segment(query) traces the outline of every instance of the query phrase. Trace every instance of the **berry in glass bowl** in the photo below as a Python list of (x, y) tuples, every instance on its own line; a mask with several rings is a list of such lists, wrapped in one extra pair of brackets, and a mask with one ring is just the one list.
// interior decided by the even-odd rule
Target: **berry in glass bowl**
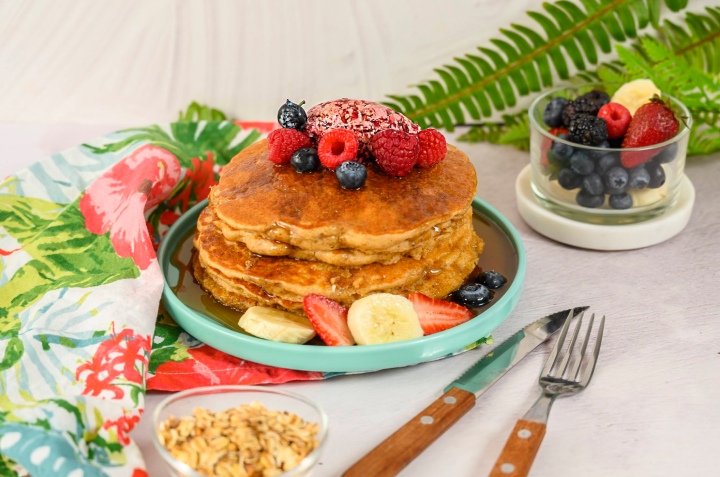
[(688, 109), (677, 100), (662, 93), (648, 79), (621, 84), (593, 84), (555, 89), (540, 96), (532, 104), (529, 110), (531, 137), (532, 194), (543, 207), (567, 218), (597, 224), (624, 224), (640, 222), (658, 216), (673, 205), (679, 191), (684, 169), (691, 119)]

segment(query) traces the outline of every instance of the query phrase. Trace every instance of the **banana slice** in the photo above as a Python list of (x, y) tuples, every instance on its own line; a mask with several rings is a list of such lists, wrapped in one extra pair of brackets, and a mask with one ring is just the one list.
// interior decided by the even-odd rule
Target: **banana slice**
[(633, 116), (637, 109), (644, 104), (649, 102), (654, 95), (660, 96), (661, 92), (650, 79), (637, 79), (624, 84), (617, 90), (611, 99), (611, 102), (619, 103), (627, 108)]
[(424, 335), (417, 315), (411, 302), (403, 296), (386, 293), (377, 293), (357, 300), (351, 306), (348, 312), (348, 326), (355, 341), (360, 345), (381, 344), (418, 338)]
[(306, 317), (267, 307), (255, 306), (249, 308), (240, 319), (238, 323), (246, 332), (260, 338), (275, 341), (296, 344), (301, 344), (305, 343), (314, 337), (316, 333), (311, 323)]

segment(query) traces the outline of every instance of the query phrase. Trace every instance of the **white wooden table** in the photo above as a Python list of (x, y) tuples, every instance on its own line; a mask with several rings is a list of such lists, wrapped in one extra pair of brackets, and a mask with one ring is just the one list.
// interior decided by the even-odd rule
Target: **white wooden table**
[[(530, 474), (535, 477), (578, 476), (720, 476), (720, 293), (720, 156), (690, 159), (686, 172), (697, 190), (696, 204), (688, 227), (673, 239), (650, 248), (624, 252), (600, 252), (577, 249), (551, 241), (534, 232), (522, 221), (515, 206), (514, 179), (528, 161), (527, 154), (507, 147), (461, 144), (478, 170), (478, 195), (500, 210), (519, 231), (527, 251), (528, 267), (524, 290), (517, 308), (493, 334), (497, 343), (527, 323), (547, 313), (576, 305), (590, 305), (594, 311), (607, 315), (605, 336), (596, 374), (587, 392), (555, 403), (546, 437)], [(337, 377), (325, 381), (277, 385), (316, 400), (329, 414), (331, 434), (314, 477), (335, 477), (442, 393), (444, 387), (488, 350), (478, 349), (449, 359), (375, 373)], [(478, 399), (477, 406), (401, 473), (404, 477), (487, 476), (514, 423), (536, 399), (539, 389), (535, 381), (550, 348), (544, 344)], [(0, 123), (0, 178), (39, 159), (118, 128), (113, 126), (29, 125)], [(151, 477), (167, 475), (150, 441), (150, 414), (165, 394), (149, 393), (145, 416), (130, 436), (141, 446)]]

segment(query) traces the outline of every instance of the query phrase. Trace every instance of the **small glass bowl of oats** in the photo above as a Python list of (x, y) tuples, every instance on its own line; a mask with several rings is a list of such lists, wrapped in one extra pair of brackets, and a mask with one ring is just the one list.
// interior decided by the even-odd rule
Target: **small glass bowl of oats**
[(327, 435), (327, 416), (317, 404), (300, 395), (265, 387), (228, 385), (196, 388), (171, 395), (158, 405), (153, 415), (153, 443), (174, 475), (186, 477), (238, 477), (308, 477), (318, 461)]

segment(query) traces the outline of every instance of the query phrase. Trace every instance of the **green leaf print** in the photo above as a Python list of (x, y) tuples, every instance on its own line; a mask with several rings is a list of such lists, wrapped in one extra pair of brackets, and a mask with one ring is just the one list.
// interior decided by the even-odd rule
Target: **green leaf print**
[(165, 324), (158, 322), (156, 326), (150, 358), (148, 372), (155, 376), (158, 366), (169, 361), (181, 362), (191, 357), (186, 346), (179, 343), (179, 338), (183, 330), (179, 326), (170, 324)]
[(115, 153), (135, 143), (144, 142), (166, 149), (175, 155), (183, 167), (191, 167), (191, 159), (196, 158), (205, 158), (210, 151), (216, 157), (216, 164), (223, 165), (228, 163), (231, 158), (241, 150), (259, 139), (261, 135), (259, 131), (253, 130), (237, 144), (231, 147), (233, 142), (244, 129), (230, 121), (208, 121), (206, 122), (178, 122), (170, 124), (170, 133), (157, 125), (141, 128), (136, 128), (119, 131), (123, 133), (130, 133), (130, 135), (117, 142), (107, 144), (99, 147), (86, 144), (83, 146), (96, 154)]
[(21, 324), (17, 314), (37, 301), (47, 292), (68, 287), (86, 288), (113, 282), (122, 279), (139, 277), (139, 271), (132, 259), (119, 257), (113, 248), (108, 234), (96, 235), (88, 231), (77, 201), (67, 206), (14, 196), (0, 196), (0, 208), (5, 229), (20, 242), (23, 251), (33, 258), (20, 267), (0, 289), (0, 337), (16, 336)]

